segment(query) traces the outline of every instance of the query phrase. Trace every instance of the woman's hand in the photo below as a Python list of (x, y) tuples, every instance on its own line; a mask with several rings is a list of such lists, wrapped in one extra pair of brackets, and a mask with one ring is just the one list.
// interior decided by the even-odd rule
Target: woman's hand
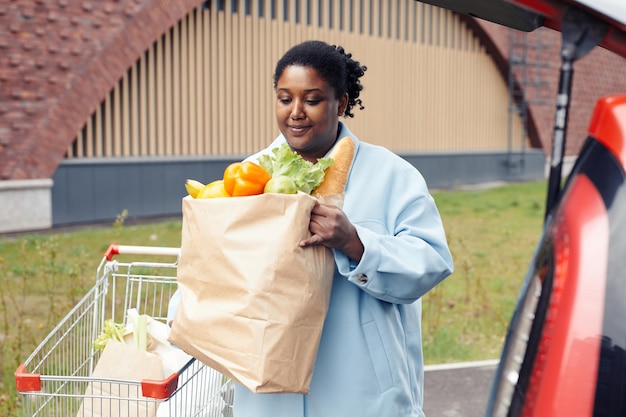
[(312, 234), (311, 237), (300, 242), (301, 247), (316, 245), (320, 244), (332, 249), (336, 249), (344, 253), (354, 261), (359, 262), (364, 252), (364, 248), (362, 243), (359, 238), (355, 227), (348, 219), (344, 212), (336, 206), (324, 204), (317, 202), (312, 210), (309, 228)]

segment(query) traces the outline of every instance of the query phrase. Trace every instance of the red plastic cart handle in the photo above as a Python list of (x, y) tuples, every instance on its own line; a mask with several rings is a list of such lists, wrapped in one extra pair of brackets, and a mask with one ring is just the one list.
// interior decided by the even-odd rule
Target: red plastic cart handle
[(174, 393), (178, 386), (178, 380), (179, 374), (174, 371), (168, 378), (161, 380), (151, 380), (145, 379), (141, 381), (142, 391), (142, 396), (157, 399), (165, 399), (170, 397)]
[(117, 244), (112, 244), (114, 243), (110, 244), (104, 255), (104, 256), (108, 261), (112, 261), (113, 256), (119, 254), (119, 245)]
[(21, 364), (17, 369), (14, 375), (15, 375), (16, 387), (19, 392), (26, 392), (41, 391), (41, 383), (40, 374), (36, 374), (28, 373), (24, 364)]
[[(175, 392), (178, 387), (178, 382), (179, 374), (174, 371), (168, 378), (161, 380), (153, 380), (145, 379), (141, 381), (142, 391), (142, 396), (157, 399), (167, 399)], [(29, 373), (26, 369), (26, 365), (22, 364), (17, 369), (14, 374), (16, 383), (17, 392), (37, 392), (41, 391), (41, 379), (40, 374)]]

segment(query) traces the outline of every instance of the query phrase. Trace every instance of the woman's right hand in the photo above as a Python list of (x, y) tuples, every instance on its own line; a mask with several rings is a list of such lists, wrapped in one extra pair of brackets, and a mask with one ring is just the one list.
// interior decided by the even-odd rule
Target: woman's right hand
[(364, 252), (364, 247), (358, 236), (356, 229), (342, 210), (335, 206), (316, 202), (311, 214), (309, 229), (312, 233), (311, 237), (300, 242), (300, 247), (305, 247), (315, 245), (323, 245), (329, 248), (338, 250), (344, 253), (352, 260), (359, 262)]

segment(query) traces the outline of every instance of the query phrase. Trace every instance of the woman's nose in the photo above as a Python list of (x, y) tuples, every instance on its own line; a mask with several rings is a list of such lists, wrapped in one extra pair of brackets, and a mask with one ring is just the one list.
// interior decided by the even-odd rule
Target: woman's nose
[(291, 113), (290, 115), (291, 119), (296, 120), (303, 118), (304, 118), (304, 113), (302, 103), (298, 100), (294, 100), (292, 103), (293, 107), (292, 105)]

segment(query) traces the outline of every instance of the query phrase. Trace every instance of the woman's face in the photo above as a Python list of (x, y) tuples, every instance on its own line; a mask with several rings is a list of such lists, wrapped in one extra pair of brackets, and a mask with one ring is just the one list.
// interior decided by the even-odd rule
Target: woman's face
[(278, 127), (287, 140), (291, 148), (298, 153), (305, 159), (316, 162), (317, 158), (322, 158), (332, 146), (337, 138), (338, 118), (344, 113), (348, 98), (347, 94), (338, 100), (335, 96), (335, 91), (313, 68), (293, 65), (285, 68), (276, 85), (276, 98), (275, 111)]

